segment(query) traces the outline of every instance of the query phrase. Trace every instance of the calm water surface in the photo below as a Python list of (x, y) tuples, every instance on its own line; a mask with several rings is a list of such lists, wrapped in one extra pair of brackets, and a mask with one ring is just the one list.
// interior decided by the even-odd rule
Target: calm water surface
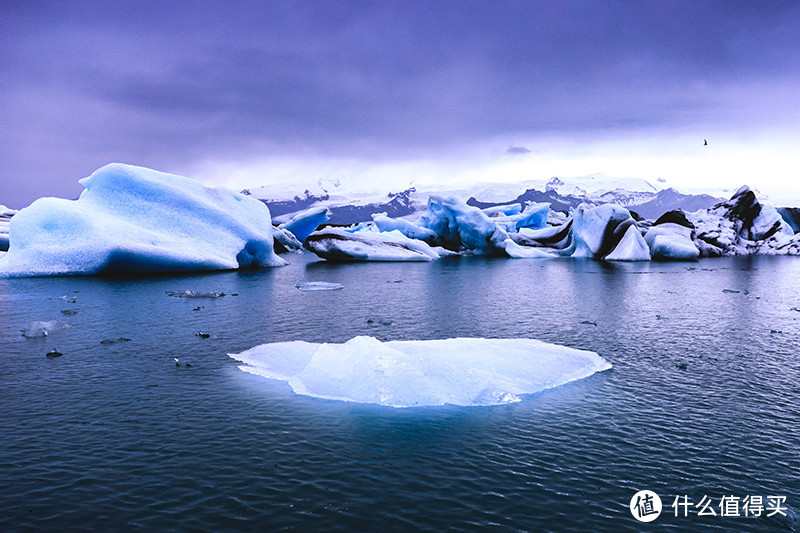
[[(800, 263), (797, 258), (751, 257), (702, 260), (696, 263), (604, 264), (590, 261), (459, 258), (424, 264), (328, 264), (307, 256), (290, 256), (291, 266), (263, 271), (130, 280), (75, 278), (0, 280), (0, 530), (128, 530), (393, 531), (418, 530), (559, 531), (784, 531), (796, 528), (800, 501), (800, 311)], [(343, 342), (357, 335), (402, 340), (460, 337), (533, 338), (597, 352), (615, 366), (609, 371), (502, 406), (399, 409), (322, 400), (295, 395), (287, 385), (242, 372), (226, 354), (277, 341)], [(692, 498), (759, 495), (786, 495), (789, 517), (780, 519), (673, 516), (670, 505), (677, 494)], [(627, 508), (632, 495), (642, 488), (656, 491), (665, 503), (664, 514), (652, 524), (636, 523)], [(42, 339), (25, 339), (19, 331), (34, 320), (63, 320), (73, 327)], [(294, 288), (301, 280), (343, 283), (343, 291), (303, 292)], [(179, 299), (164, 292), (222, 290), (227, 296), (214, 299)], [(44, 357), (53, 348), (65, 354), (56, 360)], [(192, 366), (175, 367), (174, 356)], [(100, 344), (123, 336), (131, 341)]]

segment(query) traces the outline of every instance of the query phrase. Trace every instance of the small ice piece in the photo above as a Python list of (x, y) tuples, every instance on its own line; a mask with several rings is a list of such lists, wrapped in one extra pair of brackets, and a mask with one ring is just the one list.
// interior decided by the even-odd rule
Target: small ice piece
[(529, 339), (496, 339), (466, 338), (420, 341), (398, 341), (382, 342), (372, 337), (360, 336), (341, 344), (318, 344), (301, 341), (283, 342), (260, 345), (239, 354), (228, 354), (243, 364), (238, 368), (256, 375), (287, 382), (296, 393), (321, 398), (398, 407), (435, 406), (447, 404), (467, 406), (503, 404), (518, 401), (521, 395), (530, 394), (562, 385), (610, 368), (611, 364), (595, 353)]
[(304, 291), (322, 291), (339, 290), (343, 289), (343, 285), (338, 283), (315, 281), (309, 282), (300, 282), (295, 285), (299, 290)]
[(165, 291), (165, 294), (172, 297), (183, 298), (217, 298), (225, 296), (225, 292), (215, 291), (202, 291), (184, 290), (179, 291)]
[(35, 321), (28, 324), (28, 325), (25, 329), (21, 330), (23, 336), (27, 338), (45, 338), (53, 333), (67, 329), (71, 327), (68, 323), (60, 321)]

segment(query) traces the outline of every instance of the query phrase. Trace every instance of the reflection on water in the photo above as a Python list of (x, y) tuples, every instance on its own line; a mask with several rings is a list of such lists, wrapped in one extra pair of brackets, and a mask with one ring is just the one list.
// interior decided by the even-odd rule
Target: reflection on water
[[(790, 506), (799, 507), (800, 361), (797, 348), (800, 319), (800, 263), (793, 258), (765, 257), (726, 258), (687, 263), (609, 264), (578, 260), (508, 260), (493, 258), (447, 258), (432, 263), (328, 264), (306, 256), (290, 256), (291, 266), (271, 270), (128, 280), (61, 278), (0, 280), (0, 528), (197, 529), (407, 530), (482, 529), (639, 531), (627, 508), (631, 496), (643, 487), (659, 493), (667, 508), (657, 523), (678, 530), (781, 531), (787, 523), (743, 518), (674, 518), (669, 505), (676, 496), (783, 494)], [(449, 407), (405, 410), (318, 400), (294, 395), (286, 385), (241, 372), (227, 355), (262, 343), (301, 339), (312, 342), (343, 342), (359, 334), (390, 341), (460, 337), (530, 338), (595, 351), (615, 365), (613, 369), (507, 406), (480, 408)], [(73, 326), (43, 339), (25, 339), (19, 331), (36, 320), (64, 320)], [(173, 298), (166, 291), (224, 291), (225, 297), (209, 299)], [(338, 291), (300, 291), (295, 285), (309, 280), (343, 284)], [(44, 357), (53, 348), (65, 354), (55, 360)], [(115, 338), (131, 338), (126, 342), (101, 344)]]

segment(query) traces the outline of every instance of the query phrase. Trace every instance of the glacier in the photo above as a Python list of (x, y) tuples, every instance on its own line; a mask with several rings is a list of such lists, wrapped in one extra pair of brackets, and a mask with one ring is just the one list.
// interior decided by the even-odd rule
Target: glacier
[(107, 273), (201, 271), (273, 266), (285, 264), (274, 252), (271, 218), (268, 208), (256, 199), (222, 188), (208, 188), (193, 180), (141, 167), (114, 163), (104, 166), (79, 182), (86, 188), (76, 201), (44, 197), (16, 213), (10, 221), (10, 244), (8, 252), (0, 258), (0, 276), (82, 275)]
[(295, 393), (324, 399), (402, 407), (439, 406), (443, 405), (474, 406), (498, 405), (520, 401), (520, 396), (559, 386), (611, 368), (611, 364), (596, 353), (530, 339), (503, 339), (461, 338), (419, 341), (394, 341), (382, 342), (372, 337), (360, 336), (341, 344), (294, 341), (263, 344), (237, 354), (228, 354), (231, 358), (242, 363), (241, 370), (263, 377), (287, 382)]

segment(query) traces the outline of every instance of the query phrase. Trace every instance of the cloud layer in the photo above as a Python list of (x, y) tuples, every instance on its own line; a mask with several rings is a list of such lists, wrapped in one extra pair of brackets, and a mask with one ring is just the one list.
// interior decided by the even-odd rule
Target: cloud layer
[(19, 206), (43, 194), (76, 194), (74, 180), (115, 159), (180, 172), (204, 160), (246, 160), (250, 158), (310, 154), (320, 157), (362, 157), (376, 160), (429, 157), (486, 139), (564, 135), (578, 138), (635, 132), (698, 129), (713, 127), (742, 128), (783, 125), (797, 117), (795, 100), (800, 62), (795, 46), (800, 40), (800, 3), (774, 1), (763, 5), (733, 0), (716, 2), (490, 2), (486, 1), (322, 2), (5, 2), (0, 20), (0, 69), (3, 73), (0, 88), (0, 176), (4, 185), (0, 199)]

